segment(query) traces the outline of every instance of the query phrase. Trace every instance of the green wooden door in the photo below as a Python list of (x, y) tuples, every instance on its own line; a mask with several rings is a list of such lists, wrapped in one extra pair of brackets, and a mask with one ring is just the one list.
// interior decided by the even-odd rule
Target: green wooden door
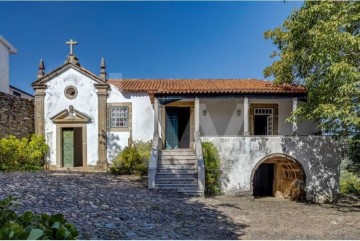
[(166, 149), (174, 149), (178, 148), (179, 139), (178, 138), (178, 115), (177, 108), (175, 107), (169, 107), (167, 108), (166, 109), (166, 125), (165, 123), (166, 129)]
[(73, 129), (64, 129), (63, 132), (63, 166), (66, 167), (74, 167), (74, 133)]

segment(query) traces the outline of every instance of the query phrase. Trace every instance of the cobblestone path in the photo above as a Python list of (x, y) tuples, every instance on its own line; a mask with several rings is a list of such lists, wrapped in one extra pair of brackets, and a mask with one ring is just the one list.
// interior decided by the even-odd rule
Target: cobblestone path
[(147, 182), (146, 178), (127, 176), (115, 176), (105, 173), (44, 172), (14, 172), (12, 173), (0, 173), (0, 198), (10, 195), (19, 197), (20, 205), (19, 211), (31, 210), (35, 212), (46, 212), (50, 214), (61, 213), (79, 228), (81, 234), (79, 239), (358, 239), (360, 235), (360, 209), (353, 206), (349, 209), (334, 205), (310, 205), (271, 198), (258, 199), (254, 201), (249, 198), (220, 196), (215, 198), (200, 198), (188, 197), (181, 194), (148, 190), (146, 186)]

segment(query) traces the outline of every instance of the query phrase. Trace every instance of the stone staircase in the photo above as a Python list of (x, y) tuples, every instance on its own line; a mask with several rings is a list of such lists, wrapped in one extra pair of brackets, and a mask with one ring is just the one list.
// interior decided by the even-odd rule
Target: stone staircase
[(158, 158), (157, 168), (155, 182), (155, 188), (162, 190), (171, 190), (184, 193), (190, 195), (197, 196), (201, 196), (204, 194), (198, 190), (198, 182), (197, 163), (196, 156), (194, 150), (188, 149), (177, 149), (175, 150), (162, 150)]

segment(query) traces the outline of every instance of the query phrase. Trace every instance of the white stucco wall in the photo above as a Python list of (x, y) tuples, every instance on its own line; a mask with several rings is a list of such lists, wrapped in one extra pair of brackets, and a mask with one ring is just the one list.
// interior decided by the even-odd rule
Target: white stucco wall
[(0, 40), (0, 91), (5, 93), (9, 93), (9, 51), (8, 49), (5, 45), (4, 46)]
[(286, 155), (298, 161), (304, 170), (306, 182), (306, 192), (307, 200), (311, 200), (316, 202), (335, 201), (339, 191), (339, 185), (340, 165), (346, 145), (329, 137), (319, 136), (269, 136), (267, 137), (201, 137), (201, 142), (210, 141), (218, 148), (221, 165), (221, 187), (223, 192), (228, 195), (240, 195), (243, 193), (251, 194), (252, 174), (255, 170), (256, 165), (258, 165), (267, 157), (273, 155)]
[[(77, 110), (85, 114), (91, 118), (91, 123), (87, 123), (87, 165), (96, 165), (98, 158), (98, 100), (94, 84), (95, 82), (86, 76), (73, 69), (69, 69), (60, 75), (49, 81), (46, 85), (46, 93), (44, 101), (45, 123), (45, 135), (50, 148), (50, 165), (56, 165), (56, 125), (49, 119), (65, 109), (69, 109), (70, 104)], [(77, 97), (71, 100), (65, 97), (64, 92), (65, 88), (70, 85), (75, 86), (78, 91)]]
[[(244, 125), (244, 111), (243, 98), (237, 99), (200, 99), (200, 132), (201, 136), (236, 136), (243, 135)], [(257, 99), (249, 98), (249, 105), (252, 103), (265, 103), (278, 104), (279, 112), (279, 116), (278, 129), (279, 135), (292, 135), (292, 124), (285, 120), (290, 116), (292, 109), (292, 99)], [(316, 124), (309, 122), (303, 122), (298, 125), (298, 135), (308, 135), (317, 133)], [(203, 110), (207, 110), (207, 116), (203, 115)], [(237, 110), (241, 110), (240, 116), (237, 115)]]
[[(200, 130), (201, 136), (236, 136), (243, 135), (243, 121), (244, 117), (243, 112), (243, 99), (200, 99), (200, 111), (199, 115), (200, 123)], [(242, 110), (240, 116), (237, 115), (237, 111), (238, 109)], [(204, 116), (203, 111), (207, 110), (206, 116)]]
[[(140, 140), (144, 141), (148, 141), (152, 140), (153, 136), (154, 126), (154, 111), (149, 97), (147, 93), (143, 92), (134, 93), (120, 92), (114, 85), (110, 85), (109, 95), (108, 96), (107, 103), (132, 103), (132, 140), (135, 141)], [(107, 134), (107, 158), (110, 163), (122, 149), (128, 145), (128, 139), (130, 135), (129, 131), (119, 132), (109, 131)]]

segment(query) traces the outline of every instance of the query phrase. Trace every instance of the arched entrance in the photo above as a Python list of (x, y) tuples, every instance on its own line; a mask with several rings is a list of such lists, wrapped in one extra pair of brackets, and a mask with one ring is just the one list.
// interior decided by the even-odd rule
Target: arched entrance
[(288, 156), (281, 154), (275, 154), (266, 157), (261, 160), (255, 167), (252, 173), (251, 180), (252, 187), (252, 191), (254, 196), (269, 196), (282, 197), (287, 198), (293, 200), (298, 200), (303, 198), (305, 194), (305, 190), (306, 180), (305, 173), (302, 166), (299, 162), (292, 158)]

